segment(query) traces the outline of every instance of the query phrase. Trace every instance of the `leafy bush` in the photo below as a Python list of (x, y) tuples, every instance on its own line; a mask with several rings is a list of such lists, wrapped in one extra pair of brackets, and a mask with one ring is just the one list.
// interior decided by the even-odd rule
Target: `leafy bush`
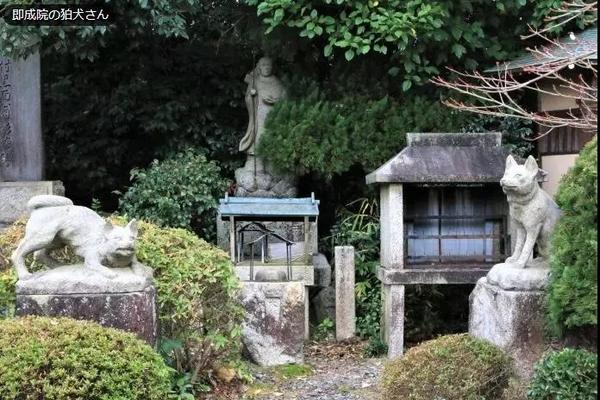
[(442, 399), (449, 400), (467, 400), (494, 399), (499, 397), (506, 386), (512, 371), (509, 357), (496, 347), (488, 342), (470, 337), (467, 333), (445, 336), (424, 343), (407, 351), (404, 356), (390, 361), (385, 366), (382, 379), (382, 398), (391, 399), (422, 400)]
[(163, 400), (168, 396), (170, 370), (158, 354), (148, 345), (131, 334), (116, 329), (106, 328), (88, 321), (77, 321), (66, 318), (53, 319), (38, 317), (25, 317), (0, 321), (0, 398), (5, 400), (18, 399), (53, 399), (57, 400), (80, 399), (114, 399)]
[[(209, 377), (215, 367), (235, 361), (239, 354), (239, 341), (243, 313), (237, 299), (238, 281), (228, 256), (225, 252), (211, 245), (187, 230), (172, 228), (162, 228), (144, 221), (140, 221), (137, 254), (139, 260), (153, 268), (156, 286), (162, 350), (171, 364), (178, 369), (180, 376), (189, 373), (191, 382), (198, 387)], [(24, 224), (20, 222), (1, 234), (2, 255), (11, 253), (24, 234)], [(63, 262), (76, 262), (72, 252), (61, 249), (55, 257)], [(14, 307), (14, 288), (7, 286), (10, 291), (8, 307)], [(124, 217), (115, 217), (112, 222), (125, 225)]]
[(485, 115), (478, 115), (463, 128), (464, 132), (502, 132), (502, 144), (512, 153), (524, 157), (528, 156), (534, 149), (533, 142), (525, 140), (531, 137), (533, 133), (531, 121), (516, 118), (506, 117), (503, 118)]
[(374, 99), (358, 95), (349, 96), (333, 100), (327, 98), (325, 93), (313, 87), (306, 97), (279, 101), (267, 117), (265, 132), (260, 141), (258, 151), (278, 169), (300, 173), (313, 172), (326, 178), (348, 171), (353, 165), (361, 165), (364, 170), (372, 170), (400, 151), (405, 145), (405, 133), (411, 131), (452, 131), (460, 128), (465, 116), (441, 105), (441, 103), (417, 96), (398, 102), (388, 97)]
[(228, 184), (220, 175), (220, 168), (212, 161), (208, 161), (204, 155), (195, 153), (189, 149), (162, 161), (155, 160), (146, 170), (135, 169), (131, 171), (132, 185), (120, 200), (120, 211), (129, 216), (143, 219), (165, 227), (191, 228), (207, 237), (211, 237), (214, 232), (214, 221), (218, 199), (227, 189)]
[(10, 317), (14, 315), (16, 299), (15, 289), (15, 285), (17, 280), (16, 274), (12, 268), (5, 270), (0, 270), (0, 319)]
[(548, 315), (550, 328), (556, 334), (560, 335), (571, 329), (597, 325), (597, 159), (597, 140), (595, 136), (582, 151), (574, 166), (564, 177), (560, 184), (556, 199), (563, 213), (553, 235), (550, 260), (551, 266), (551, 281), (549, 287)]
[(560, 351), (549, 352), (536, 365), (533, 379), (528, 389), (528, 400), (590, 400), (597, 398), (597, 354), (582, 350), (566, 348)]

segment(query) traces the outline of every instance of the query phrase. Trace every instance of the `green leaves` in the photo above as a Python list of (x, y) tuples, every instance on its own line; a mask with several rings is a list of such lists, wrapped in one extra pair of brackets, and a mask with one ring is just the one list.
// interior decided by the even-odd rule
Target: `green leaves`
[(597, 397), (597, 365), (598, 359), (597, 354), (581, 349), (566, 348), (559, 351), (548, 352), (535, 366), (534, 375), (528, 389), (527, 398), (533, 400), (545, 400), (551, 398), (558, 399), (581, 400), (593, 399)]
[(322, 47), (325, 58), (337, 57), (333, 47), (343, 48), (343, 58), (346, 62), (374, 53), (388, 56), (390, 62), (406, 71), (403, 81), (404, 90), (408, 90), (427, 81), (430, 76), (450, 62), (459, 67), (467, 64), (472, 65), (473, 59), (495, 61), (506, 56), (505, 49), (516, 49), (520, 44), (519, 35), (527, 30), (526, 23), (514, 24), (516, 17), (528, 17), (528, 11), (522, 7), (522, 0), (499, 0), (495, 2), (483, 2), (476, 0), (468, 0), (459, 2), (448, 0), (433, 2), (422, 0), (393, 0), (381, 3), (372, 1), (367, 4), (359, 0), (328, 1), (325, 5), (309, 0), (287, 1), (281, 0), (246, 1), (247, 5), (256, 5), (258, 13), (269, 32), (278, 26), (283, 25), (298, 29), (299, 36), (314, 41), (313, 45)]
[(155, 160), (147, 170), (133, 169), (131, 173), (133, 184), (120, 199), (120, 210), (130, 216), (153, 222), (161, 226), (179, 227), (190, 229), (194, 227), (206, 235), (213, 231), (215, 210), (218, 204), (217, 200), (227, 189), (228, 183), (220, 175), (220, 168), (213, 162), (207, 160), (205, 156), (189, 149), (184, 152), (176, 154), (161, 162)]
[(569, 330), (586, 327), (597, 327), (597, 227), (595, 223), (597, 219), (597, 140), (595, 136), (582, 151), (575, 164), (562, 179), (556, 198), (562, 214), (553, 234), (550, 259), (551, 269), (551, 279), (548, 291), (548, 321), (553, 334), (560, 336)]

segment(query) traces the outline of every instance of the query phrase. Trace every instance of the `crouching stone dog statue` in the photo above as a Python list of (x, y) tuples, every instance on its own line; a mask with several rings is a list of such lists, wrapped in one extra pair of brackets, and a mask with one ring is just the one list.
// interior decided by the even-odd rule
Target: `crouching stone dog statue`
[[(12, 260), (19, 278), (16, 284), (16, 315), (41, 315), (55, 317), (59, 316), (96, 321), (104, 326), (126, 330), (134, 333), (151, 344), (155, 343), (157, 334), (156, 299), (152, 269), (137, 261), (135, 254), (138, 231), (137, 223), (134, 219), (125, 227), (115, 226), (88, 208), (74, 205), (68, 198), (50, 195), (32, 197), (27, 205), (31, 213), (25, 229), (25, 235), (12, 255)], [(69, 265), (60, 265), (51, 255), (51, 250), (69, 246), (84, 261)], [(27, 267), (26, 257), (32, 253), (35, 259), (49, 268), (31, 274)]]
[(40, 195), (30, 199), (27, 205), (31, 215), (26, 225), (26, 234), (11, 257), (19, 279), (28, 280), (34, 276), (28, 271), (25, 261), (26, 256), (33, 253), (35, 259), (50, 268), (55, 268), (59, 266), (55, 260), (50, 256), (50, 251), (69, 245), (76, 254), (84, 259), (83, 266), (91, 272), (96, 272), (109, 279), (116, 278), (118, 274), (110, 268), (131, 268), (135, 274), (152, 278), (152, 270), (137, 261), (135, 254), (135, 243), (137, 236), (137, 223), (134, 219), (125, 227), (118, 227), (105, 220), (92, 210), (81, 206), (75, 206), (71, 200), (64, 197), (52, 195)]

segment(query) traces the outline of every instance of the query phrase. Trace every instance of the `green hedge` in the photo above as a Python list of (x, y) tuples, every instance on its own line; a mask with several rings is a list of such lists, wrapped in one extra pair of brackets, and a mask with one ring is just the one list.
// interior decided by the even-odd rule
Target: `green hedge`
[(407, 351), (405, 355), (387, 363), (384, 369), (382, 380), (382, 399), (425, 400), (441, 399), (448, 400), (475, 400), (499, 398), (506, 387), (512, 374), (511, 362), (508, 356), (501, 350), (488, 342), (473, 338), (467, 334), (445, 336), (426, 342)]
[(347, 95), (343, 98), (329, 99), (325, 93), (313, 88), (305, 97), (280, 101), (274, 107), (267, 118), (265, 132), (259, 144), (258, 152), (280, 170), (296, 172), (300, 174), (313, 172), (326, 178), (345, 172), (355, 165), (361, 165), (365, 171), (373, 170), (404, 148), (406, 141), (405, 136), (406, 132), (430, 131), (447, 132), (460, 130), (467, 116), (443, 106), (440, 102), (417, 96), (399, 102), (388, 97), (374, 99), (359, 95)]
[(551, 282), (549, 286), (548, 301), (549, 326), (556, 335), (564, 334), (567, 330), (581, 327), (597, 325), (597, 159), (597, 139), (595, 137), (582, 151), (573, 168), (566, 174), (561, 182), (556, 198), (563, 214), (553, 235), (551, 254)]
[(77, 321), (65, 318), (54, 319), (38, 317), (25, 317), (0, 321), (0, 398), (4, 400), (36, 400), (40, 399), (65, 400), (84, 399), (89, 400), (112, 399), (145, 400), (165, 400), (169, 392), (170, 370), (159, 355), (148, 345), (131, 334), (116, 329), (104, 328), (97, 324), (85, 321)]
[(534, 375), (528, 391), (528, 400), (592, 400), (597, 399), (597, 354), (586, 351), (567, 348), (560, 351), (549, 352), (536, 364)]

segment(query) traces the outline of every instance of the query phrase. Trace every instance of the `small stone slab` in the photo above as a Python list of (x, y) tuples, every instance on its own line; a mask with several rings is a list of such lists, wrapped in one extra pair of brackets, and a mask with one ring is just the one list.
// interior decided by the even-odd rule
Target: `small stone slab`
[(507, 290), (532, 291), (539, 291), (544, 290), (548, 283), (550, 271), (546, 264), (541, 263), (537, 264), (527, 265), (524, 269), (509, 263), (501, 263), (494, 266), (487, 275), (487, 279), (489, 283), (497, 286), (502, 289)]
[(114, 268), (110, 270), (118, 273), (118, 277), (111, 279), (106, 277), (99, 272), (84, 267), (83, 264), (76, 264), (63, 266), (36, 273), (30, 279), (24, 280), (19, 280), (16, 285), (16, 294), (28, 294), (36, 295), (47, 294), (86, 294), (99, 293), (104, 294), (109, 293), (113, 294), (120, 293), (140, 292), (152, 285), (152, 278), (148, 276), (135, 275), (130, 268)]
[(243, 328), (242, 340), (246, 355), (257, 364), (263, 366), (271, 366), (292, 363), (302, 363), (304, 359), (303, 350), (305, 334), (305, 304), (307, 300), (305, 296), (305, 287), (303, 282), (243, 282), (241, 300), (246, 312), (246, 316)]

